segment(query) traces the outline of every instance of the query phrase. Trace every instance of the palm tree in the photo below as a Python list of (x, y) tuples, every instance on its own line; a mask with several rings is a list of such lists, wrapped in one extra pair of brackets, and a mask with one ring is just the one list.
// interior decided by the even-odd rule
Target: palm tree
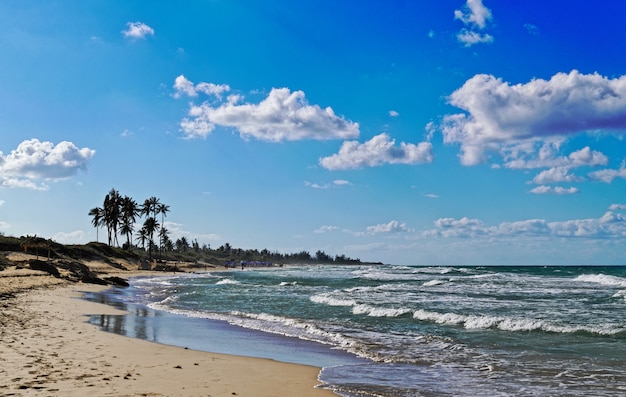
[(133, 199), (128, 196), (124, 196), (121, 202), (120, 217), (121, 221), (121, 225), (120, 232), (127, 235), (127, 247), (130, 251), (131, 243), (131, 236), (134, 230), (134, 225), (136, 221), (136, 218), (140, 211), (137, 202)]
[[(156, 213), (160, 213), (162, 218), (161, 227), (161, 229), (162, 233), (165, 228), (164, 227), (164, 219), (166, 216), (167, 212), (171, 211), (169, 210), (170, 206), (162, 203), (158, 203), (156, 207)], [(163, 236), (168, 236), (165, 234), (161, 233), (160, 236), (160, 244), (162, 250), (164, 243)]]
[(108, 235), (108, 240), (110, 247), (112, 244), (113, 239), (118, 246), (119, 244), (117, 238), (119, 220), (120, 218), (120, 207), (121, 197), (118, 191), (113, 188), (105, 197), (103, 209), (104, 209), (104, 221), (107, 227)]
[(145, 243), (149, 238), (149, 233), (148, 233), (146, 228), (144, 227), (142, 227), (137, 233), (136, 239), (141, 242), (142, 246), (142, 248), (145, 252)]
[(153, 217), (148, 217), (145, 221), (143, 226), (143, 230), (144, 228), (146, 233), (150, 236), (149, 241), (149, 259), (152, 260), (152, 247), (154, 244), (153, 235), (155, 231), (159, 230), (159, 225), (155, 218)]
[(93, 217), (91, 224), (96, 228), (97, 237), (96, 240), (98, 243), (98, 232), (100, 227), (104, 225), (104, 212), (103, 208), (99, 207), (94, 207), (96, 208), (92, 208), (89, 212), (88, 215)]
[(157, 197), (153, 196), (143, 201), (145, 202), (143, 204), (141, 207), (141, 214), (147, 216), (145, 217), (150, 217), (152, 214), (152, 217), (156, 218), (157, 211), (157, 207), (160, 205), (160, 201)]
[[(161, 247), (160, 245), (161, 252), (169, 250), (168, 249), (168, 241), (170, 246), (171, 245), (171, 241), (168, 236), (169, 232), (162, 224), (161, 227), (159, 234), (160, 241)], [(162, 254), (161, 257), (162, 259)]]

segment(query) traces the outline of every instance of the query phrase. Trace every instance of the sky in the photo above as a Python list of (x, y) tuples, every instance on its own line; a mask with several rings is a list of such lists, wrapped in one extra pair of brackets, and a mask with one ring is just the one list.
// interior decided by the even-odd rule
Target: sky
[(36, 235), (64, 243), (106, 241), (106, 231), (93, 228), (89, 214), (112, 188), (141, 202), (154, 195), (171, 208), (164, 221), (172, 240), (182, 237), (216, 248), (227, 242), (234, 247), (285, 252), (309, 251), (396, 264), (437, 265), (575, 265), (626, 264), (626, 39), (623, 27), (626, 1), (608, 0), (599, 5), (565, 0), (511, 2), (506, 0), (380, 1), (191, 0), (186, 2), (9, 0), (0, 1), (0, 233), (9, 236)]

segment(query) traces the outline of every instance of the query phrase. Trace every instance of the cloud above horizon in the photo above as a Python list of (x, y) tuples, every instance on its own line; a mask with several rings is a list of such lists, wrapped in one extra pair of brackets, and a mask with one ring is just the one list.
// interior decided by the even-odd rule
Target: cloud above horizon
[(478, 31), (485, 29), (488, 22), (492, 20), (492, 15), (491, 10), (484, 6), (481, 0), (468, 0), (461, 10), (454, 10), (454, 18), (460, 20), (465, 26), (457, 35), (457, 39), (467, 47), (481, 43), (489, 43), (493, 42), (493, 36), (486, 33), (481, 33)]
[(145, 39), (149, 35), (154, 37), (154, 29), (144, 23), (136, 21), (138, 22), (126, 22), (127, 28), (121, 32), (125, 38), (136, 39)]
[(626, 207), (614, 203), (609, 211), (606, 211), (602, 217), (596, 218), (549, 222), (544, 219), (533, 219), (510, 222), (503, 222), (494, 226), (487, 226), (482, 221), (465, 217), (460, 219), (450, 218), (441, 218), (434, 221), (435, 228), (421, 233), (419, 237), (468, 238), (485, 237), (490, 238), (523, 236), (534, 237), (583, 238), (597, 239), (612, 238), (619, 238), (624, 239), (626, 235), (626, 215), (614, 212)]
[(359, 125), (335, 114), (331, 107), (322, 108), (317, 105), (310, 105), (307, 100), (303, 91), (291, 91), (287, 88), (273, 88), (264, 100), (257, 103), (242, 103), (244, 99), (241, 95), (229, 95), (225, 101), (221, 101), (221, 94), (230, 90), (230, 86), (201, 83), (195, 85), (181, 75), (176, 80), (174, 86), (174, 97), (188, 96), (195, 97), (199, 92), (215, 97), (214, 103), (206, 101), (198, 105), (191, 104), (187, 116), (180, 123), (181, 129), (186, 138), (204, 138), (214, 131), (216, 126), (232, 128), (238, 132), (243, 139), (253, 138), (264, 141), (275, 142), (303, 140), (327, 140), (356, 138), (359, 134)]
[(0, 152), (0, 186), (15, 188), (25, 188), (39, 190), (44, 190), (48, 188), (44, 183), (37, 184), (36, 180), (61, 180), (73, 176), (80, 170), (85, 170), (90, 159), (95, 155), (95, 151), (86, 147), (81, 149), (71, 142), (63, 141), (55, 145), (51, 142), (42, 142), (35, 138), (21, 142), (7, 157)]
[(434, 157), (432, 151), (432, 144), (429, 142), (422, 142), (416, 145), (402, 142), (397, 146), (395, 140), (390, 138), (385, 132), (375, 136), (370, 140), (362, 144), (357, 141), (347, 141), (343, 143), (338, 153), (330, 156), (321, 158), (319, 162), (322, 167), (331, 170), (358, 169), (358, 168), (379, 166), (385, 164), (416, 164), (431, 163)]
[[(623, 131), (626, 127), (626, 76), (610, 79), (597, 74), (582, 74), (575, 70), (568, 73), (556, 73), (550, 80), (536, 79), (524, 84), (513, 85), (491, 75), (479, 74), (466, 81), (463, 86), (452, 93), (448, 99), (450, 104), (467, 112), (443, 116), (442, 131), (445, 143), (461, 144), (460, 158), (463, 165), (476, 165), (487, 161), (486, 152), (496, 152), (503, 156), (510, 168), (527, 168), (529, 157), (536, 159), (543, 153), (536, 148), (552, 145), (577, 134), (600, 130), (604, 132)], [(586, 148), (585, 152), (574, 154), (569, 160), (575, 162), (587, 161), (596, 165), (605, 162), (603, 155)]]

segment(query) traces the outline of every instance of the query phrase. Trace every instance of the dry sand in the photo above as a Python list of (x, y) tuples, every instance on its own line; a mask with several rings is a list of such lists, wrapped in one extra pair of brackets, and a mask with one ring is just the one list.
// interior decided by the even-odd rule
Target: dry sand
[(104, 332), (86, 322), (85, 314), (117, 314), (114, 308), (78, 299), (83, 291), (96, 291), (107, 287), (65, 281), (37, 271), (24, 269), (16, 270), (8, 269), (0, 273), (0, 396), (231, 396), (270, 397), (335, 396), (330, 390), (316, 389), (319, 368), (260, 359), (201, 352), (139, 340)]

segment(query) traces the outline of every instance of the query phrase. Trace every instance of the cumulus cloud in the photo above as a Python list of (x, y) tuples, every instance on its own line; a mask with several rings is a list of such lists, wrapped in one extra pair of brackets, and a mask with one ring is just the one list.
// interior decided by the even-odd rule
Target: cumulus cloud
[(455, 10), (454, 14), (454, 18), (460, 20), (466, 27), (461, 30), (457, 35), (457, 39), (468, 47), (480, 43), (489, 43), (493, 41), (493, 37), (489, 34), (476, 32), (478, 30), (482, 30), (486, 28), (488, 22), (492, 20), (492, 15), (491, 10), (484, 6), (481, 0), (468, 0), (461, 10)]
[(612, 211), (626, 210), (626, 205), (624, 204), (611, 204), (613, 205), (609, 206), (609, 210)]
[(330, 170), (353, 169), (378, 166), (384, 164), (414, 164), (429, 163), (433, 161), (432, 146), (431, 142), (422, 142), (417, 145), (401, 142), (399, 146), (396, 146), (395, 140), (390, 138), (385, 132), (374, 137), (370, 140), (362, 144), (357, 141), (347, 141), (343, 143), (338, 153), (328, 157), (321, 158), (319, 162), (322, 167)]
[(491, 11), (482, 4), (482, 0), (468, 0), (462, 10), (455, 10), (454, 15), (455, 19), (461, 20), (464, 24), (468, 25), (474, 25), (478, 28), (482, 29), (486, 27), (486, 23), (492, 19), (492, 15)]
[(484, 43), (490, 43), (494, 41), (494, 37), (486, 33), (481, 33), (464, 29), (463, 29), (457, 34), (457, 39), (461, 42), (467, 47), (477, 44)]
[(537, 194), (555, 194), (560, 195), (569, 194), (573, 194), (580, 193), (578, 189), (574, 187), (565, 188), (557, 186), (557, 187), (548, 186), (544, 185), (540, 185), (530, 190), (530, 193)]
[(434, 221), (436, 229), (426, 232), (427, 235), (439, 235), (443, 237), (474, 237), (481, 234), (485, 234), (483, 222), (479, 220), (466, 217), (460, 219), (450, 218), (441, 218)]
[(196, 85), (185, 77), (184, 75), (179, 75), (176, 79), (173, 87), (176, 92), (172, 95), (176, 98), (179, 98), (184, 95), (191, 97), (197, 97), (199, 93), (203, 93), (207, 95), (212, 95), (220, 99), (223, 93), (230, 91), (230, 85), (209, 83), (202, 82)]
[(0, 152), (0, 186), (44, 190), (48, 187), (44, 184), (36, 184), (36, 180), (59, 180), (68, 178), (74, 175), (80, 170), (85, 170), (88, 162), (95, 154), (94, 150), (87, 148), (80, 149), (71, 142), (63, 141), (56, 145), (50, 142), (41, 142), (37, 139), (32, 139), (21, 142), (9, 155), (5, 156)]
[(411, 231), (407, 227), (406, 223), (401, 223), (395, 220), (393, 220), (385, 224), (379, 224), (367, 227), (367, 232), (371, 234), (388, 233), (399, 233)]
[(389, 116), (394, 118), (399, 116), (399, 112), (398, 112), (394, 110), (390, 110), (389, 112)]
[[(524, 84), (512, 85), (491, 75), (479, 74), (466, 81), (462, 87), (453, 92), (448, 99), (451, 105), (463, 109), (466, 113), (447, 115), (443, 118), (442, 129), (444, 142), (461, 144), (460, 158), (464, 165), (475, 165), (486, 161), (485, 151), (505, 151), (511, 147), (534, 147), (537, 142), (553, 139), (565, 138), (584, 132), (597, 130), (610, 131), (622, 131), (626, 126), (626, 76), (612, 79), (596, 74), (582, 74), (575, 70), (568, 74), (558, 73), (549, 80), (536, 79)], [(574, 161), (585, 161), (584, 156), (592, 156), (587, 161), (603, 162), (602, 155), (589, 150), (569, 160)]]
[(621, 238), (626, 237), (626, 216), (608, 210), (599, 218), (583, 219), (554, 222), (548, 222), (543, 219), (534, 219), (512, 222), (504, 222), (494, 226), (486, 226), (481, 220), (466, 218), (457, 219), (453, 218), (441, 218), (434, 222), (435, 228), (422, 234), (428, 236), (467, 238), (482, 236), (493, 238), (522, 236), (541, 237), (584, 238), (596, 239), (616, 237)]
[(242, 138), (247, 139), (251, 137), (260, 140), (276, 142), (312, 139), (316, 140), (347, 139), (356, 138), (359, 134), (359, 125), (335, 114), (331, 107), (322, 108), (317, 105), (310, 105), (302, 91), (291, 92), (288, 88), (273, 88), (265, 99), (258, 103), (242, 103), (243, 97), (239, 95), (230, 95), (225, 101), (221, 101), (221, 94), (230, 90), (230, 86), (207, 83), (194, 84), (181, 75), (177, 77), (174, 86), (175, 91), (174, 96), (179, 97), (183, 95), (194, 97), (200, 92), (218, 97), (218, 103), (203, 102), (199, 105), (191, 104), (188, 116), (181, 121), (180, 126), (186, 138), (203, 138), (210, 134), (217, 126), (229, 127), (238, 131)]
[(122, 31), (122, 33), (125, 38), (138, 39), (143, 39), (147, 36), (154, 36), (154, 29), (144, 23), (140, 22), (127, 22), (127, 29)]
[(555, 167), (550, 169), (542, 171), (538, 175), (533, 178), (533, 183), (540, 184), (552, 183), (569, 182), (577, 182), (583, 179), (579, 177), (570, 173), (568, 167)]
[(608, 157), (600, 152), (592, 150), (588, 146), (573, 152), (567, 156), (559, 156), (558, 154), (563, 138), (549, 139), (546, 142), (523, 142), (518, 144), (504, 145), (500, 151), (505, 159), (504, 167), (514, 169), (528, 169), (552, 167), (571, 168), (586, 166), (593, 166), (606, 165), (608, 162)]
[(623, 163), (619, 169), (606, 169), (592, 172), (587, 175), (594, 180), (601, 181), (606, 183), (610, 183), (617, 178), (626, 179), (626, 167)]

